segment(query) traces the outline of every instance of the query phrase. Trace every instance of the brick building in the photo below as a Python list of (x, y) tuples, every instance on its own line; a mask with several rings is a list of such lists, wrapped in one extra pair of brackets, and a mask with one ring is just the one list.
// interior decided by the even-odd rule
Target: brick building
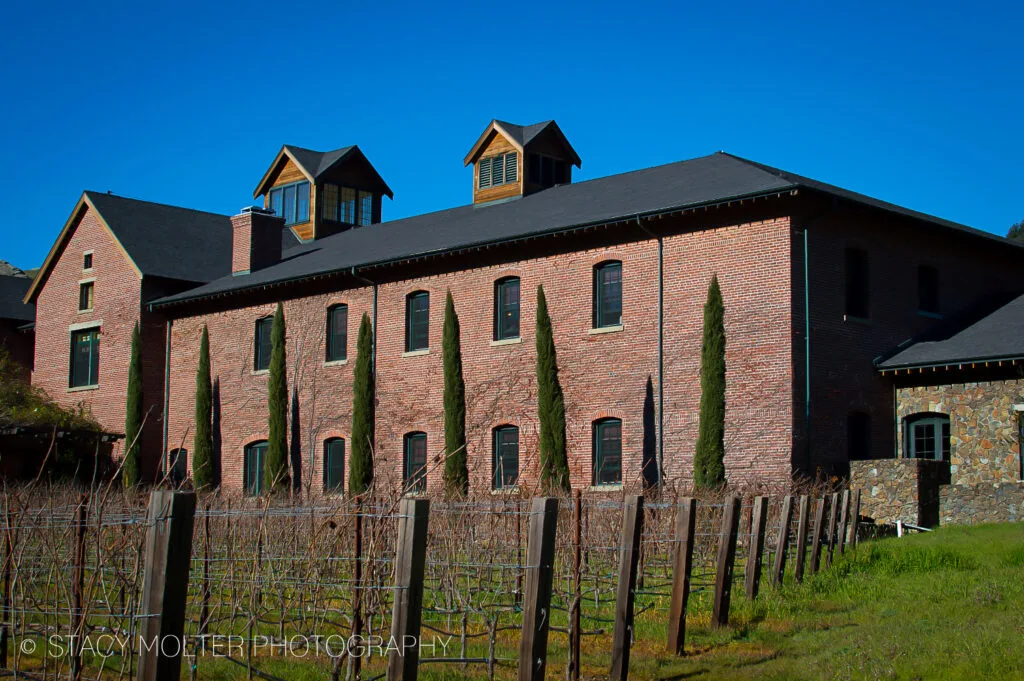
[[(212, 261), (201, 277), (135, 272), (109, 301), (119, 300), (126, 315), (112, 326), (102, 312), (101, 335), (116, 348), (135, 317), (152, 327), (153, 355), (147, 365), (147, 403), (160, 404), (165, 417), (145, 445), (154, 471), (163, 459), (190, 463), (195, 375), (201, 329), (208, 326), (215, 387), (215, 430), (225, 488), (242, 489), (258, 467), (266, 435), (266, 320), (281, 300), (287, 318), (295, 476), (310, 493), (345, 484), (356, 330), (364, 313), (374, 321), (377, 392), (375, 467), (379, 485), (398, 489), (425, 470), (428, 490), (439, 486), (444, 434), (440, 343), (445, 294), (451, 290), (462, 327), (470, 476), (475, 490), (506, 486), (513, 477), (529, 489), (538, 478), (534, 322), (538, 286), (543, 284), (551, 313), (566, 404), (571, 479), (574, 487), (638, 486), (643, 480), (685, 485), (689, 479), (697, 428), (702, 311), (709, 280), (718, 274), (726, 307), (727, 357), (726, 469), (730, 481), (781, 480), (793, 474), (845, 473), (850, 458), (887, 455), (894, 450), (892, 383), (873, 369), (873, 360), (934, 322), (999, 292), (1024, 290), (1023, 249), (1004, 239), (724, 153), (573, 184), (580, 158), (556, 123), (517, 126), (494, 120), (463, 159), (474, 167), (471, 205), (382, 223), (382, 198), (392, 192), (356, 147), (321, 153), (286, 146), (277, 154), (253, 193), (264, 205), (232, 217), (215, 216), (203, 235), (153, 247), (159, 261), (187, 261), (200, 250)], [(119, 250), (86, 194), (47, 261), (33, 297), (51, 320), (41, 332), (36, 356), (66, 357), (85, 249), (114, 261)], [(104, 344), (103, 361), (115, 379), (65, 397), (91, 400), (96, 414), (123, 421), (124, 356)], [(36, 375), (51, 391), (68, 392), (67, 363)], [(148, 278), (164, 283), (164, 291), (142, 290)], [(120, 249), (125, 264), (135, 258), (127, 245)]]

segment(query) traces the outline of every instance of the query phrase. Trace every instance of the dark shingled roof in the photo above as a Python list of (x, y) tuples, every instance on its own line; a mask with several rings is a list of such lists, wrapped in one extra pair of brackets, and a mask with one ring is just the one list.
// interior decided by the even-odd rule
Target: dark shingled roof
[(525, 126), (515, 124), (495, 119), (495, 122), (508, 132), (520, 146), (525, 146), (542, 131), (554, 122), (553, 120), (545, 121)]
[(782, 192), (806, 186), (841, 197), (1008, 244), (999, 237), (720, 152), (704, 157), (552, 188), (511, 201), (487, 205), (469, 205), (347, 231), (294, 248), (281, 263), (244, 276), (228, 276), (192, 290), (156, 301), (156, 306), (217, 295), (367, 266), (382, 264), (551, 233), (589, 225), (604, 224), (662, 212), (712, 204), (733, 199)]
[(12, 320), (18, 322), (33, 322), (35, 318), (35, 305), (22, 303), (24, 298), (33, 280), (23, 276), (14, 276), (0, 275), (0, 319)]
[(958, 328), (938, 339), (916, 342), (877, 364), (879, 370), (888, 370), (915, 367), (943, 366), (980, 361), (1024, 358), (1024, 294), (979, 320), (964, 327)]
[(356, 146), (349, 146), (326, 152), (321, 152), (285, 144), (285, 147), (308, 174), (316, 180), (331, 167), (353, 150)]

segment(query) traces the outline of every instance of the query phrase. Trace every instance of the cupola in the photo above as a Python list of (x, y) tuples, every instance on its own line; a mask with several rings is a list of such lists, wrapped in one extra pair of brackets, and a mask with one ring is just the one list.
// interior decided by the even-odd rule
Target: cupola
[(473, 164), (474, 205), (524, 196), (560, 184), (569, 184), (572, 180), (572, 166), (581, 167), (581, 160), (554, 120), (523, 126), (493, 119), (464, 159), (464, 165)]
[(286, 225), (302, 240), (316, 239), (354, 227), (363, 227), (381, 222), (382, 196), (393, 198), (393, 193), (357, 145), (326, 152), (316, 151), (285, 144), (279, 152), (254, 191), (254, 198), (263, 197), (264, 208), (283, 218)]

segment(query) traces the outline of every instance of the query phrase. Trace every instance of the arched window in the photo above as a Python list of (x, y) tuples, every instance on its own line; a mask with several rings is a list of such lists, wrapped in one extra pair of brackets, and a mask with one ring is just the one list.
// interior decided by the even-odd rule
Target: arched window
[(519, 469), (519, 427), (510, 425), (496, 427), (493, 431), (493, 489), (498, 490), (507, 489), (515, 487), (518, 481)]
[(346, 304), (338, 304), (328, 308), (327, 313), (326, 348), (326, 361), (340, 361), (347, 359), (347, 343), (348, 309)]
[(622, 480), (621, 433), (621, 419), (608, 418), (593, 422), (593, 482), (594, 486), (620, 484)]
[(180, 448), (169, 451), (168, 457), (168, 478), (174, 484), (180, 484), (186, 480), (187, 476), (187, 463), (188, 453), (186, 449)]
[(247, 495), (259, 495), (263, 490), (264, 466), (268, 444), (266, 440), (251, 443), (245, 447), (243, 462), (244, 490)]
[(506, 277), (495, 281), (494, 314), (494, 340), (504, 340), (520, 337), (520, 279), (516, 277)]
[(853, 411), (848, 414), (847, 431), (847, 446), (848, 460), (866, 460), (872, 458), (871, 447), (871, 419), (868, 413), (861, 411)]
[(324, 492), (342, 492), (344, 483), (345, 447), (345, 440), (341, 438), (331, 438), (324, 441), (323, 477)]
[(422, 432), (412, 432), (405, 434), (404, 439), (403, 477), (404, 487), (408, 492), (426, 492), (427, 436)]
[(622, 325), (622, 261), (605, 261), (595, 266), (593, 273), (593, 328), (603, 328)]
[(946, 414), (926, 412), (909, 416), (904, 419), (904, 441), (906, 456), (910, 458), (916, 458), (949, 461), (951, 448), (950, 441), (950, 418)]
[(406, 296), (406, 331), (405, 344), (406, 352), (428, 349), (429, 345), (429, 291), (415, 291)]

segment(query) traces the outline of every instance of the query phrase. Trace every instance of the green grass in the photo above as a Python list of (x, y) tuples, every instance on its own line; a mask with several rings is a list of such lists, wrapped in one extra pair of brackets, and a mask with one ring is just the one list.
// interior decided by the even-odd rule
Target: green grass
[[(1024, 656), (1020, 653), (1024, 630), (1024, 523), (943, 529), (933, 533), (864, 543), (855, 554), (844, 555), (832, 568), (799, 584), (765, 591), (755, 604), (747, 603), (740, 594), (734, 594), (732, 627), (717, 632), (700, 623), (690, 628), (687, 657), (680, 659), (664, 655), (655, 640), (639, 640), (630, 676), (635, 679), (909, 679), (1024, 679)], [(661, 630), (652, 622), (638, 628), (638, 638), (645, 639)]]

